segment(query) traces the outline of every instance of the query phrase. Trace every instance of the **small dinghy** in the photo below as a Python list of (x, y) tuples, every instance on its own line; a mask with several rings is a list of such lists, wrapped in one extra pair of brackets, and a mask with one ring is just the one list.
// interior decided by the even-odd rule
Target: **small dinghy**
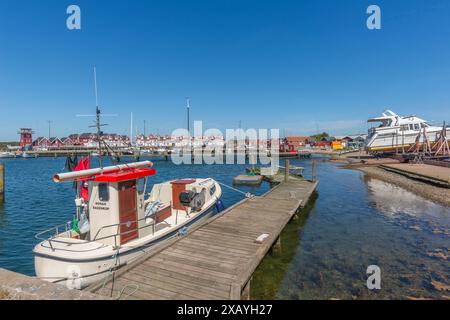
[(54, 175), (54, 182), (75, 181), (77, 186), (76, 213), (74, 220), (63, 225), (40, 233), (36, 237), (42, 241), (36, 245), (33, 251), (35, 258), (35, 269), (37, 277), (52, 282), (62, 283), (73, 288), (80, 289), (102, 279), (113, 271), (130, 262), (144, 253), (154, 249), (155, 245), (174, 237), (184, 235), (190, 227), (215, 214), (221, 207), (220, 199), (223, 191), (214, 179), (184, 179), (170, 181), (154, 185), (150, 193), (146, 193), (147, 179), (156, 173), (149, 160), (130, 164), (93, 169), (88, 169)]
[(22, 158), (30, 158), (34, 157), (34, 156), (26, 152), (23, 152), (21, 155)]

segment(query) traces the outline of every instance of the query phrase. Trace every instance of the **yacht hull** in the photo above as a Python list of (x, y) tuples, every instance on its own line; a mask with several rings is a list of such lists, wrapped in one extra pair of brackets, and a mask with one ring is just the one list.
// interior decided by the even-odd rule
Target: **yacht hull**
[[(416, 142), (418, 135), (417, 133), (399, 134), (395, 133), (382, 134), (384, 133), (378, 134), (380, 133), (375, 134), (366, 144), (366, 150), (371, 153), (382, 152), (394, 152), (403, 149), (407, 149), (414, 145)], [(427, 138), (430, 143), (434, 143), (438, 138), (442, 130), (427, 132)], [(424, 143), (424, 139), (422, 135), (418, 142), (420, 144)], [(447, 137), (450, 137), (450, 130), (447, 130)], [(450, 140), (447, 140), (449, 144)]]

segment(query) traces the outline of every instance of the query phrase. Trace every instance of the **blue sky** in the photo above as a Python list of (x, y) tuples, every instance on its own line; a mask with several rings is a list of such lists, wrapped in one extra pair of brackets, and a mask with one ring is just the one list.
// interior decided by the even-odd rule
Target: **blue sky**
[[(317, 128), (336, 134), (354, 133), (367, 130), (365, 120), (388, 108), (405, 115), (415, 113), (431, 121), (450, 120), (450, 2), (446, 0), (382, 1), (377, 0), (257, 1), (237, 0), (179, 1), (171, 0), (149, 1), (44, 1), (0, 0), (0, 140), (14, 140), (19, 127), (32, 127), (38, 135), (48, 135), (47, 120), (52, 120), (52, 135), (64, 136), (70, 133), (89, 131), (89, 119), (74, 117), (78, 113), (93, 113), (95, 104), (92, 67), (97, 66), (100, 104), (104, 112), (120, 115), (106, 120), (110, 124), (105, 131), (129, 134), (130, 112), (134, 112), (137, 129), (142, 132), (144, 118), (147, 123), (147, 132), (170, 133), (173, 129), (185, 126), (184, 97), (191, 97), (191, 120), (203, 120), (205, 128), (235, 128), (241, 119), (244, 128), (279, 128), (288, 135), (316, 133)], [(66, 9), (71, 3), (81, 6), (82, 30), (70, 32), (66, 27)], [(382, 30), (371, 31), (366, 28), (366, 9), (371, 4), (380, 5), (382, 12)]]

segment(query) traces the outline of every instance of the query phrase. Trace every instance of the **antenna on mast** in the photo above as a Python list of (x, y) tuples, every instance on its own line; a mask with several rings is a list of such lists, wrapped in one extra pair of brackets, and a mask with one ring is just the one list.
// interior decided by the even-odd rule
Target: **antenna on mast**
[(97, 129), (96, 138), (98, 145), (99, 161), (100, 167), (103, 167), (102, 162), (102, 142), (106, 151), (106, 154), (110, 153), (112, 157), (113, 161), (115, 161), (114, 158), (119, 159), (115, 154), (114, 150), (104, 141), (102, 139), (103, 132), (101, 131), (101, 127), (108, 125), (106, 124), (101, 124), (101, 117), (108, 116), (119, 116), (116, 114), (101, 114), (98, 102), (98, 90), (97, 81), (96, 69), (95, 65), (93, 69), (94, 73), (94, 86), (95, 92), (96, 108), (96, 112), (94, 115), (88, 114), (77, 114), (76, 117), (90, 117), (95, 116), (95, 125), (88, 126)]
[(96, 109), (96, 123), (95, 127), (97, 128), (97, 137), (99, 156), (99, 162), (101, 168), (102, 166), (102, 156), (101, 137), (102, 133), (101, 131), (100, 116), (101, 112), (99, 108), (98, 101), (97, 79), (96, 72), (96, 68), (94, 65), (94, 83), (95, 89)]
[(95, 92), (96, 106), (98, 109), (98, 99), (97, 84), (96, 69), (95, 65), (94, 68), (94, 78)]

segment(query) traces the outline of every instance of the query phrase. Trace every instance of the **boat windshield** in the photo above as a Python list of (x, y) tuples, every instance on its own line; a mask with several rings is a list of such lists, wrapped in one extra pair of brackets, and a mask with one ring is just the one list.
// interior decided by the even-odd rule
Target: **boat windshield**
[(390, 119), (375, 119), (367, 121), (372, 124), (372, 128), (375, 127), (381, 128), (384, 127), (390, 127), (392, 123), (392, 120)]

